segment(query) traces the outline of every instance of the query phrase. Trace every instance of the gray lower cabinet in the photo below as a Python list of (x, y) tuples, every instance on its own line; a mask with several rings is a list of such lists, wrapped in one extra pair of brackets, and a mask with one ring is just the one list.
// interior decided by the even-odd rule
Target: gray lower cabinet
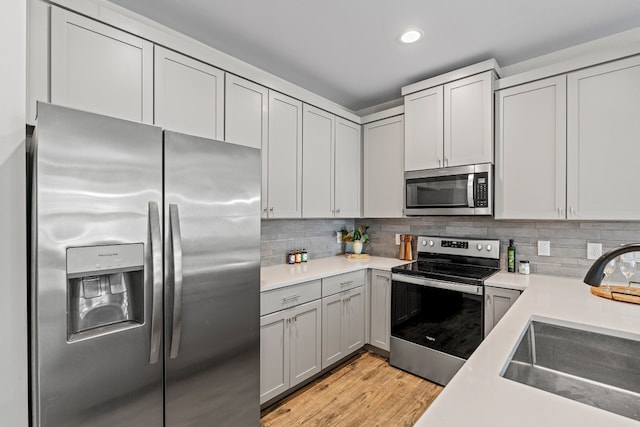
[(390, 348), (390, 335), (391, 303), (390, 299), (391, 295), (391, 273), (387, 271), (375, 270), (371, 271), (370, 310), (370, 331), (369, 344), (389, 352)]
[(484, 336), (486, 337), (498, 322), (505, 314), (521, 294), (519, 290), (501, 288), (489, 286), (485, 286), (485, 314), (484, 318), (485, 328)]
[(322, 298), (322, 370), (364, 346), (364, 285), (348, 290)]
[(283, 392), (320, 372), (321, 368), (321, 300), (317, 300), (270, 314), (261, 317), (260, 324), (261, 350), (260, 369), (260, 400), (261, 404), (277, 396)]

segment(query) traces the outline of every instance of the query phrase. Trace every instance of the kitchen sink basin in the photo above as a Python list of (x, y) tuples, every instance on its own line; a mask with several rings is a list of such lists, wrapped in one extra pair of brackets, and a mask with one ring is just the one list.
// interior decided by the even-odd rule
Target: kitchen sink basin
[(640, 337), (615, 331), (568, 323), (551, 319), (538, 319), (534, 318), (528, 324), (501, 375), (505, 378), (636, 420), (640, 421)]

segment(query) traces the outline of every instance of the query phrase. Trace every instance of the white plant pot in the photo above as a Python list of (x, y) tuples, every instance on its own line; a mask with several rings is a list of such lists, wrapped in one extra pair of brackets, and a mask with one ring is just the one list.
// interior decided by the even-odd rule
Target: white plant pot
[(363, 245), (362, 241), (358, 240), (357, 240), (353, 242), (353, 252), (356, 254), (360, 254), (362, 253)]

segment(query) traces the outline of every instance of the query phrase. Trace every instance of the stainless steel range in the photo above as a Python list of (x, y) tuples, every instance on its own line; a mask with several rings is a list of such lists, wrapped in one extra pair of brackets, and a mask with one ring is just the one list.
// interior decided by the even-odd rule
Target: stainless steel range
[(499, 270), (499, 240), (456, 239), (441, 237), (421, 237), (417, 241), (418, 258), (416, 262), (392, 269), (390, 364), (439, 384), (446, 385), (483, 340), (484, 312), (484, 281)]

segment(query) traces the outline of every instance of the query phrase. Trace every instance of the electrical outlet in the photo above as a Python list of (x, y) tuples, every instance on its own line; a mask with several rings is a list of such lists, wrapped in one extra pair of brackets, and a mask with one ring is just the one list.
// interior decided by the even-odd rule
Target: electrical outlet
[(600, 243), (587, 243), (587, 259), (592, 260), (598, 259), (602, 254), (602, 244)]
[(400, 234), (395, 234), (395, 245), (400, 245)]
[(335, 233), (337, 234), (336, 235), (337, 243), (342, 243), (342, 241), (341, 232), (339, 231)]
[(550, 256), (550, 241), (538, 241), (538, 255), (541, 256)]

